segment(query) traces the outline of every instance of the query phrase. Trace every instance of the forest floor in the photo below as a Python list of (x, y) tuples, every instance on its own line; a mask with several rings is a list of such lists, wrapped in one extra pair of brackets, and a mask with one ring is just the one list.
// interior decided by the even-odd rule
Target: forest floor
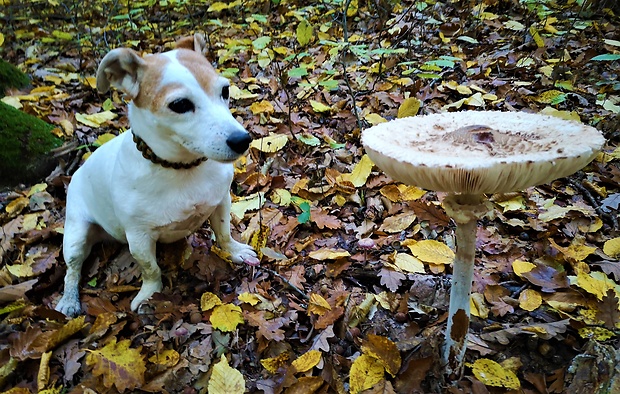
[[(68, 141), (57, 169), (43, 182), (0, 193), (0, 390), (12, 393), (114, 393), (118, 392), (219, 393), (255, 392), (274, 393), (563, 393), (619, 392), (620, 275), (617, 209), (620, 202), (619, 138), (620, 123), (620, 19), (614, 2), (526, 0), (444, 1), (267, 1), (253, 0), (218, 3), (172, 0), (125, 2), (33, 1), (8, 3), (1, 9), (0, 54), (33, 77), (30, 88), (8, 92), (3, 101), (58, 126), (55, 133)], [(139, 270), (123, 244), (97, 245), (85, 265), (81, 286), (82, 316), (70, 320), (54, 310), (63, 290), (65, 267), (61, 251), (67, 183), (80, 164), (99, 146), (129, 128), (127, 105), (119, 91), (98, 95), (93, 81), (98, 63), (114, 47), (128, 47), (145, 54), (171, 50), (176, 39), (198, 31), (208, 37), (209, 57), (220, 73), (231, 80), (231, 111), (256, 140), (245, 159), (238, 162), (233, 189), (233, 235), (262, 251), (261, 267), (232, 266), (212, 250), (212, 234), (207, 224), (185, 241), (157, 248), (165, 286), (139, 314), (129, 309), (140, 283)], [(520, 192), (493, 196), (494, 218), (480, 221), (466, 366), (462, 376), (443, 377), (439, 355), (446, 323), (455, 227), (440, 205), (445, 195), (396, 183), (371, 164), (360, 143), (360, 131), (386, 120), (440, 111), (483, 110), (540, 112), (596, 126), (608, 140), (603, 152), (590, 165), (572, 176)]]

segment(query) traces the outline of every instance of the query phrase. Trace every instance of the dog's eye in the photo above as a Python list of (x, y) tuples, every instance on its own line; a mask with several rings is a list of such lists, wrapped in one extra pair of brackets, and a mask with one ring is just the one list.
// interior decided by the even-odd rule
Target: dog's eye
[(229, 92), (229, 86), (224, 86), (222, 89), (221, 96), (224, 100), (228, 100), (229, 98), (230, 93)]
[(175, 112), (180, 114), (192, 111), (194, 111), (195, 107), (193, 103), (193, 102), (188, 99), (184, 98), (180, 98), (182, 99), (177, 99), (173, 101), (168, 105), (169, 109)]

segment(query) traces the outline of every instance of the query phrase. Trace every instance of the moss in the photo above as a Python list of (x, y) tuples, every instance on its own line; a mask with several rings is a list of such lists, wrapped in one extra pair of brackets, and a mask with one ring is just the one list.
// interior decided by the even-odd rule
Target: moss
[(47, 175), (53, 166), (54, 161), (47, 152), (61, 145), (64, 141), (50, 133), (54, 126), (5, 104), (0, 101), (0, 187), (10, 186), (19, 183), (28, 183), (33, 182)]
[(30, 84), (30, 80), (27, 75), (22, 72), (14, 66), (0, 59), (0, 96), (4, 96), (5, 91), (9, 88), (22, 88)]

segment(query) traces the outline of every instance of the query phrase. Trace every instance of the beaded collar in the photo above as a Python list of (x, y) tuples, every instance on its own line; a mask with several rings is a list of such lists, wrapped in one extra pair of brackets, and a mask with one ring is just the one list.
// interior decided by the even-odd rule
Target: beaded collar
[(205, 157), (200, 158), (188, 163), (178, 162), (170, 162), (158, 157), (146, 143), (146, 142), (134, 133), (132, 132), (133, 137), (133, 141), (135, 142), (137, 149), (141, 152), (143, 157), (148, 160), (155, 164), (160, 165), (165, 168), (182, 169), (189, 169), (198, 166), (208, 159)]

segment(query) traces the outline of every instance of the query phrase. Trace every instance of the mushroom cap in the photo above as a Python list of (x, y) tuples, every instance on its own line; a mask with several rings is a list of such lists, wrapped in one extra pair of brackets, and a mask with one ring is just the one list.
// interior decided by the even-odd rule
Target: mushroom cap
[(403, 118), (380, 124), (365, 130), (362, 135), (362, 143), (373, 162), (395, 180), (429, 190), (471, 194), (495, 193), (517, 191), (570, 175), (587, 165), (603, 147), (605, 140), (601, 132), (591, 126), (546, 115), (518, 112), (480, 111), (462, 111)]

